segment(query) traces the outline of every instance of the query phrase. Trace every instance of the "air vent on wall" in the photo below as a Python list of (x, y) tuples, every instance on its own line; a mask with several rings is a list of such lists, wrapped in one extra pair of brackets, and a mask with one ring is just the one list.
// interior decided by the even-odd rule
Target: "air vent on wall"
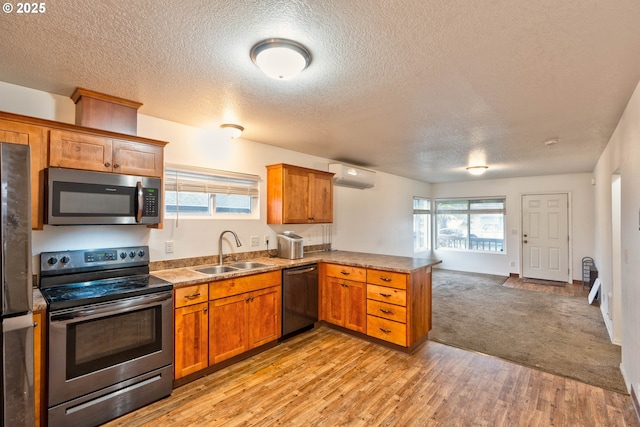
[(334, 185), (362, 189), (372, 188), (375, 184), (375, 172), (373, 171), (350, 165), (338, 163), (331, 163), (329, 166), (329, 171), (334, 173)]

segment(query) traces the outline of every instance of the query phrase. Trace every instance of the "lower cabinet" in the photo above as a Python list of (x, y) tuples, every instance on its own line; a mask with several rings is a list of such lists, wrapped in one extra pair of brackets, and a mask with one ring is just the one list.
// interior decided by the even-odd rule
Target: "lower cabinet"
[(194, 373), (247, 351), (278, 339), (281, 335), (281, 271), (269, 272), (177, 288), (174, 295), (174, 379), (178, 379)]
[(208, 284), (202, 284), (176, 289), (174, 295), (174, 380), (208, 367)]
[(324, 269), (323, 304), (324, 318), (327, 322), (359, 332), (366, 333), (366, 284), (364, 279), (366, 278), (366, 270), (362, 268), (343, 266), (332, 264), (325, 264)]
[(210, 302), (209, 333), (210, 350), (209, 355), (209, 364), (215, 364), (277, 339), (281, 333), (281, 286), (273, 286), (267, 288), (228, 297), (216, 299)]
[(35, 416), (35, 427), (46, 425), (47, 414), (46, 409), (46, 391), (45, 381), (46, 375), (45, 370), (46, 366), (46, 338), (45, 333), (46, 311), (38, 311), (33, 313), (34, 328), (33, 332), (34, 340), (34, 394)]
[(431, 326), (431, 267), (425, 267), (408, 273), (327, 263), (320, 264), (322, 283), (322, 320), (352, 330), (357, 331), (402, 347), (409, 348), (426, 340)]

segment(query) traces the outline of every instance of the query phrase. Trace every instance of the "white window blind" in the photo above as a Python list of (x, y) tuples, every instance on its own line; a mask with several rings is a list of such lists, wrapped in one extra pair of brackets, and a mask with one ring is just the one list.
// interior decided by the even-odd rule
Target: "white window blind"
[(216, 194), (239, 195), (255, 197), (259, 197), (259, 187), (260, 177), (255, 175), (181, 165), (167, 164), (165, 167), (165, 191), (190, 192)]

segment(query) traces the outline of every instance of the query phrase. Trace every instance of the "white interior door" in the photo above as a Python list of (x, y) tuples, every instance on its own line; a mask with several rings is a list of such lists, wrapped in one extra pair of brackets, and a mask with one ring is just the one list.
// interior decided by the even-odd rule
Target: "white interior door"
[(522, 197), (522, 234), (523, 273), (523, 277), (566, 282), (569, 281), (568, 195), (564, 193), (554, 194), (526, 195)]

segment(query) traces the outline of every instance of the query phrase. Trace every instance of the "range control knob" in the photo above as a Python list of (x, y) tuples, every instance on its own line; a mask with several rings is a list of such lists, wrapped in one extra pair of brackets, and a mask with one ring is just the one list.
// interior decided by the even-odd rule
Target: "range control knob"
[(63, 256), (60, 261), (62, 262), (60, 263), (67, 264), (70, 260), (71, 259), (67, 256)]
[(127, 255), (125, 252), (121, 252), (120, 254), (120, 258), (123, 259), (125, 259)]
[(129, 257), (132, 258), (136, 257), (135, 256), (135, 252), (134, 251), (130, 251), (129, 253)]
[(140, 257), (144, 257), (145, 256), (145, 252), (144, 250), (140, 250), (138, 253), (139, 258)]
[(48, 264), (51, 265), (55, 265), (58, 261), (58, 259), (54, 257), (50, 257), (47, 261)]

